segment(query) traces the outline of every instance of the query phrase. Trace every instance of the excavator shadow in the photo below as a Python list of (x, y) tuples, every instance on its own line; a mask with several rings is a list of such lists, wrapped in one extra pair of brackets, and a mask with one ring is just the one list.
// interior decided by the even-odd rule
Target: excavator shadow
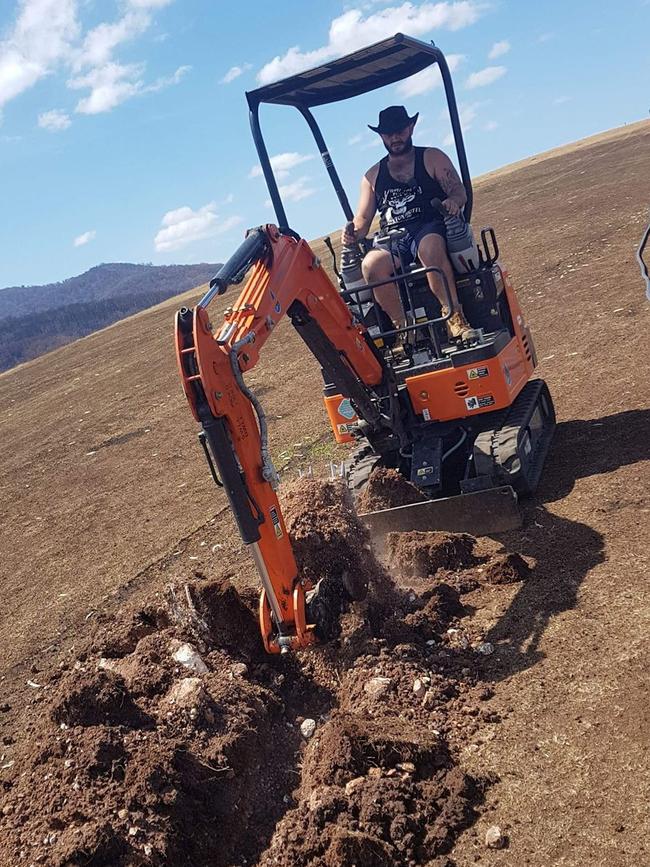
[(529, 579), (523, 583), (507, 609), (485, 637), (499, 648), (488, 664), (489, 678), (499, 680), (530, 667), (545, 656), (539, 645), (543, 635), (552, 618), (575, 607), (579, 589), (588, 574), (605, 560), (604, 536), (588, 524), (555, 514), (543, 504), (559, 502), (571, 492), (577, 479), (606, 473), (650, 458), (650, 410), (631, 410), (592, 420), (575, 420), (558, 424), (537, 499), (525, 505), (525, 528), (521, 531), (498, 535), (498, 540), (505, 548), (535, 559), (536, 565)]
[(579, 419), (558, 423), (537, 498), (544, 502), (554, 502), (567, 496), (573, 488), (577, 479), (610, 472), (622, 466), (633, 464), (650, 458), (650, 409), (634, 409), (589, 420)]
[(495, 645), (497, 652), (490, 659), (487, 674), (493, 680), (503, 679), (533, 666), (545, 656), (540, 647), (542, 637), (552, 618), (576, 606), (579, 588), (590, 571), (605, 560), (603, 535), (586, 524), (557, 516), (541, 506), (533, 507), (527, 518), (527, 527), (523, 532), (499, 535), (499, 540), (507, 550), (517, 551), (526, 557), (534, 558), (536, 565), (528, 579), (524, 581), (505, 612), (488, 632), (484, 639)]

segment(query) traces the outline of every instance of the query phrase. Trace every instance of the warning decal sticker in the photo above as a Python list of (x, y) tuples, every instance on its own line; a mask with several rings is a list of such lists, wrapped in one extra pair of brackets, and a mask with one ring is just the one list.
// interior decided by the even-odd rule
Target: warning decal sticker
[(350, 401), (348, 398), (344, 398), (340, 403), (338, 407), (338, 413), (343, 417), (347, 419), (352, 419), (356, 417), (356, 412), (352, 406)]
[(275, 534), (278, 539), (283, 537), (283, 533), (278, 513), (275, 507), (271, 506), (270, 509), (270, 514)]
[(467, 410), (472, 411), (494, 405), (495, 401), (494, 397), (491, 395), (485, 395), (481, 396), (466, 397), (465, 400)]
[(487, 366), (480, 366), (482, 367), (468, 368), (467, 373), (468, 379), (475, 380), (480, 378), (489, 376), (489, 370)]

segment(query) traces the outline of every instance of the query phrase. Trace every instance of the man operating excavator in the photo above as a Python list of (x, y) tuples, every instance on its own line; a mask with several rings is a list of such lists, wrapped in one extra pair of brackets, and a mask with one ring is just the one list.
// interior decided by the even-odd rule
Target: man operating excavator
[[(380, 135), (388, 154), (366, 172), (362, 180), (359, 203), (354, 220), (348, 223), (342, 232), (342, 244), (351, 245), (366, 237), (375, 213), (379, 211), (381, 232), (401, 227), (406, 233), (396, 242), (407, 257), (418, 258), (425, 267), (435, 266), (443, 271), (447, 279), (452, 305), (451, 315), (446, 324), (452, 338), (463, 337), (470, 328), (458, 300), (453, 271), (447, 254), (444, 220), (431, 204), (432, 199), (440, 200), (448, 213), (453, 216), (459, 215), (467, 199), (465, 188), (450, 159), (438, 148), (413, 147), (412, 137), (418, 113), (410, 118), (404, 106), (392, 106), (380, 111), (378, 126), (369, 128)], [(369, 283), (388, 279), (394, 275), (395, 264), (389, 247), (375, 240), (373, 249), (365, 255), (362, 265), (364, 278)], [(404, 316), (398, 291), (394, 281), (376, 288), (375, 293), (378, 302), (398, 327), (403, 325)], [(447, 303), (442, 281), (435, 271), (427, 274), (430, 289), (442, 305), (442, 316), (447, 314)]]

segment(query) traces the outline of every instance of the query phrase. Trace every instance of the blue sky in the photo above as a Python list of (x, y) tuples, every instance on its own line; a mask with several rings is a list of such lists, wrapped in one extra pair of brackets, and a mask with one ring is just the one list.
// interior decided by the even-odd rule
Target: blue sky
[[(359, 3), (249, 0), (246, 4), (199, 0), (0, 0), (0, 189), (4, 206), (0, 240), (0, 287), (62, 280), (101, 262), (124, 261), (163, 264), (224, 260), (236, 248), (246, 227), (273, 220), (263, 179), (258, 175), (243, 91), (371, 43), (398, 30), (437, 44), (450, 59), (465, 132), (470, 169), (474, 175), (591, 133), (648, 117), (650, 106), (649, 0), (589, 0), (421, 2), (363, 0)], [(361, 173), (382, 156), (379, 138), (366, 129), (384, 105), (405, 103), (410, 113), (421, 112), (415, 143), (442, 147), (451, 152), (438, 73), (315, 111), (354, 206)], [(342, 224), (340, 209), (306, 127), (293, 108), (262, 106), (262, 122), (270, 154), (277, 157), (289, 222), (303, 237), (316, 237)]]

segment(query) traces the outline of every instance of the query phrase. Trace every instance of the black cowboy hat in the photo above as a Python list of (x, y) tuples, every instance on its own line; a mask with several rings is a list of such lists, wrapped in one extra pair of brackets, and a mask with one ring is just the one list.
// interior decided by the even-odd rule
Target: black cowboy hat
[(419, 112), (410, 118), (404, 106), (390, 106), (380, 112), (378, 126), (367, 125), (372, 131), (382, 134), (388, 134), (400, 131), (409, 125), (417, 122)]

